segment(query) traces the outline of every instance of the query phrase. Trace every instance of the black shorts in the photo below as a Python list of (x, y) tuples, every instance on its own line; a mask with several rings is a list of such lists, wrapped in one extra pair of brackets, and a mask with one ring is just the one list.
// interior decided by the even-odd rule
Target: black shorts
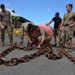
[(55, 34), (53, 35), (58, 35), (59, 28), (58, 30), (58, 28), (54, 28), (53, 33)]

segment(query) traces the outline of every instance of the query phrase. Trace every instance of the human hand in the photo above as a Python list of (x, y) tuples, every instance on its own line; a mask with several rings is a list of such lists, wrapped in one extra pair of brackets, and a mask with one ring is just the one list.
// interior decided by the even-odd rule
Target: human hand
[(70, 24), (69, 27), (72, 27), (73, 25), (74, 24)]
[(41, 48), (40, 44), (39, 46), (38, 44), (38, 48)]
[(1, 25), (1, 28), (4, 29), (4, 27), (5, 26)]
[(46, 23), (46, 26), (50, 25), (48, 24), (50, 23)]
[(60, 26), (59, 31), (62, 31), (62, 27), (61, 28)]
[(30, 39), (29, 43), (32, 44), (32, 41)]

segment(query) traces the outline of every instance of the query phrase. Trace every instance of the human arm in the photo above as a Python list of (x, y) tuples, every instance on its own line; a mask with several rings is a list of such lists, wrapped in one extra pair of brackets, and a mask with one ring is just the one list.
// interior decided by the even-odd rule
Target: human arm
[(75, 25), (75, 21), (74, 23), (69, 25), (69, 27), (71, 27)]
[(75, 12), (73, 13), (74, 23), (70, 24), (69, 27), (71, 27), (75, 25)]
[(0, 26), (3, 30), (4, 28), (4, 27), (1, 22), (1, 20), (2, 18), (0, 14)]
[(53, 17), (52, 20), (50, 20), (47, 24), (46, 22), (47, 27), (49, 25), (54, 21), (55, 21), (55, 17)]
[(62, 31), (62, 27), (64, 23), (64, 21), (63, 19), (60, 25), (59, 30)]
[(28, 35), (27, 31), (25, 34), (30, 44), (31, 42), (32, 44), (32, 42), (29, 36)]
[(45, 30), (43, 29), (40, 30), (41, 34), (41, 38), (39, 38), (37, 39), (41, 41), (39, 43), (38, 46), (39, 49), (45, 40)]
[(0, 26), (3, 30), (4, 28), (4, 27), (0, 21)]
[(62, 31), (62, 27), (64, 24), (65, 20), (65, 17), (66, 13), (61, 21), (59, 28), (60, 31)]
[(11, 13), (9, 12), (10, 23), (12, 28), (14, 28), (12, 20)]
[(38, 46), (38, 47), (42, 47), (41, 46), (43, 43), (45, 39), (45, 35), (42, 35), (42, 37), (41, 41)]
[(58, 29), (60, 32), (61, 22), (62, 24), (62, 19), (60, 18), (59, 17), (59, 22)]
[(46, 23), (47, 26), (51, 24), (53, 21), (52, 19), (50, 22)]

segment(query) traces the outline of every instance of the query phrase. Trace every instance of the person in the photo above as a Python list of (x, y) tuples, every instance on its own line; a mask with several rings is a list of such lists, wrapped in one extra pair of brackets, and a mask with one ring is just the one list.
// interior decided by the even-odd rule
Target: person
[(0, 20), (1, 32), (1, 36), (2, 46), (6, 45), (4, 44), (5, 36), (5, 31), (6, 29), (9, 37), (10, 42), (10, 46), (13, 46), (13, 28), (11, 16), (10, 12), (5, 9), (5, 5), (3, 4), (1, 4), (0, 7), (1, 8), (0, 15)]
[(56, 12), (55, 14), (55, 18), (54, 16), (50, 22), (45, 25), (47, 25), (52, 24), (50, 23), (54, 22), (54, 37), (55, 47), (57, 44), (57, 35), (58, 37), (60, 33), (59, 28), (62, 20), (59, 15), (60, 15), (59, 12)]
[[(51, 32), (52, 31), (51, 28), (48, 27), (49, 26), (43, 25), (43, 26), (40, 25), (37, 26), (37, 25), (30, 25), (30, 23), (27, 28), (28, 36), (30, 37), (28, 39), (30, 39), (30, 42), (29, 43), (30, 43), (30, 46), (32, 48), (32, 45), (34, 45), (35, 44), (37, 46), (37, 48), (42, 48), (42, 47), (50, 47), (51, 50), (52, 50), (52, 46), (51, 46), (50, 42), (52, 38), (52, 32)], [(47, 29), (48, 31), (46, 31), (45, 27), (47, 27)], [(48, 34), (51, 33), (51, 35)], [(45, 26), (44, 28), (42, 27)], [(50, 29), (51, 31), (49, 31)], [(48, 32), (50, 32), (48, 33)], [(51, 37), (50, 37), (51, 36)]]
[[(20, 39), (21, 39), (20, 44), (20, 48), (24, 48), (23, 47), (24, 35), (27, 37), (28, 41), (28, 47), (30, 47), (29, 46), (32, 42), (29, 37), (28, 35), (27, 28), (29, 24), (30, 26), (35, 24), (31, 23), (33, 22), (24, 22), (24, 24), (23, 22), (21, 26), (21, 30)], [(30, 49), (31, 49), (31, 47), (29, 48)]]
[(70, 50), (73, 36), (73, 33), (74, 29), (73, 28), (75, 24), (75, 12), (72, 11), (73, 5), (71, 4), (67, 4), (66, 7), (67, 13), (65, 14), (64, 15), (60, 28), (60, 29), (62, 32), (61, 31), (60, 44), (59, 42), (60, 45), (59, 50), (63, 50), (65, 43), (66, 45), (66, 49), (65, 49), (68, 53)]

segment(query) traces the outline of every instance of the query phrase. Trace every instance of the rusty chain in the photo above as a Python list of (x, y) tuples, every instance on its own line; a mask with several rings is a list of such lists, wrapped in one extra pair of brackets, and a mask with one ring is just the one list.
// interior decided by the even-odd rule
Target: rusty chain
[(39, 50), (34, 53), (27, 55), (23, 56), (25, 57), (16, 58), (12, 58), (9, 60), (5, 60), (4, 57), (8, 54), (15, 49), (25, 50), (24, 51), (26, 50), (25, 46), (24, 48), (20, 48), (16, 45), (18, 44), (16, 42), (13, 47), (10, 47), (5, 50), (1, 53), (0, 54), (0, 65), (3, 64), (7, 66), (13, 66), (23, 62), (29, 62), (30, 60), (35, 58), (36, 57), (41, 56), (39, 55), (44, 55), (49, 59), (55, 60), (58, 59), (62, 58), (62, 56), (63, 54), (70, 59), (75, 62), (75, 59), (72, 55), (68, 54), (69, 53), (64, 50), (62, 51), (60, 51), (59, 50), (57, 55), (48, 47), (47, 46), (44, 50), (43, 48), (37, 49)]

